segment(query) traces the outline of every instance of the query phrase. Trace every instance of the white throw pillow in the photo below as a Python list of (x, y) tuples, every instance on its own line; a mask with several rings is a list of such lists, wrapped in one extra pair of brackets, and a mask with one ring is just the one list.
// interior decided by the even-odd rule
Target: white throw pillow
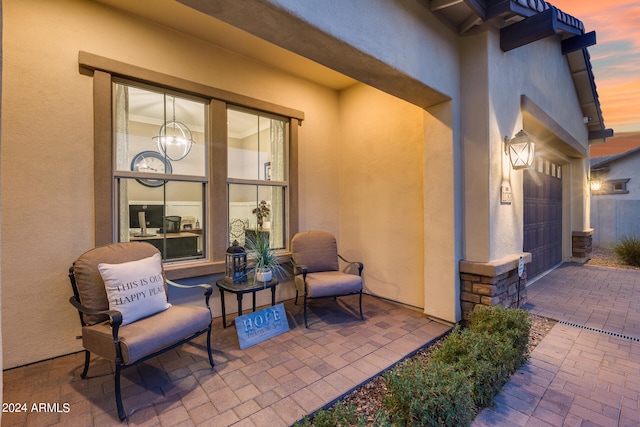
[(119, 264), (112, 264), (100, 263), (98, 268), (103, 279), (109, 302), (109, 309), (120, 311), (123, 317), (122, 326), (167, 309), (172, 306), (167, 301), (162, 270), (161, 257), (159, 253), (150, 257), (136, 261), (127, 262)]

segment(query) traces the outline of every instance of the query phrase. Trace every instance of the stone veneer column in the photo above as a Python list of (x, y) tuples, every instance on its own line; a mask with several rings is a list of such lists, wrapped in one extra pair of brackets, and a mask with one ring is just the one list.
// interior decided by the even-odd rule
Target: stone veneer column
[(589, 229), (584, 231), (572, 231), (572, 253), (573, 261), (584, 263), (591, 258), (592, 246), (592, 242), (594, 231), (593, 229)]
[[(512, 255), (495, 261), (487, 262), (460, 261), (461, 305), (463, 320), (468, 320), (470, 313), (476, 305), (500, 305), (504, 307), (518, 308), (527, 302), (526, 283), (526, 264), (531, 263), (531, 253), (522, 253)], [(519, 301), (518, 297), (518, 265), (521, 256), (525, 263), (525, 271), (519, 285)]]

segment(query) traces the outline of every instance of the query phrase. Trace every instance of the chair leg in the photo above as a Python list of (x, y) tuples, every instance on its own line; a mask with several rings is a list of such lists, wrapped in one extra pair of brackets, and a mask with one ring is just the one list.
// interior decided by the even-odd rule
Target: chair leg
[(81, 378), (85, 379), (88, 373), (88, 371), (90, 360), (90, 352), (87, 350), (85, 350), (85, 359), (83, 372), (81, 374)]
[(360, 316), (361, 320), (364, 320), (363, 316), (362, 305), (362, 290), (360, 291), (359, 302)]
[(297, 305), (298, 301), (298, 291), (296, 288), (296, 294), (294, 304)]
[(115, 368), (115, 395), (118, 414), (121, 421), (125, 419), (126, 417), (122, 401), (121, 388), (120, 383), (122, 366), (118, 363), (116, 363)]
[(212, 357), (211, 342), (211, 332), (212, 328), (210, 323), (207, 335), (207, 348), (209, 360), (210, 364), (212, 368), (216, 365), (215, 364)]
[(306, 292), (303, 297), (303, 301), (304, 309), (303, 307), (304, 319), (305, 327), (308, 328), (307, 311), (307, 299)]

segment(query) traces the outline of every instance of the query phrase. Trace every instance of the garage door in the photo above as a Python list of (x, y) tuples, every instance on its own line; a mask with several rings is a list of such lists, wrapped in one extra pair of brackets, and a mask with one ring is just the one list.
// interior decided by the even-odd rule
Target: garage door
[(562, 168), (549, 160), (538, 158), (535, 169), (524, 170), (524, 238), (523, 251), (532, 253), (532, 261), (527, 267), (527, 276), (532, 278), (562, 262)]

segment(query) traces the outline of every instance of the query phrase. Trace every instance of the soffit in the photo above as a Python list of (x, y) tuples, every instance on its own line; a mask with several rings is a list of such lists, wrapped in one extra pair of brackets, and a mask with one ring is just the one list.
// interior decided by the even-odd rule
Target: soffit
[(210, 43), (252, 59), (269, 65), (286, 72), (336, 90), (341, 90), (354, 84), (355, 80), (320, 64), (284, 49), (223, 22), (173, 0), (96, 0), (105, 5), (159, 24)]

